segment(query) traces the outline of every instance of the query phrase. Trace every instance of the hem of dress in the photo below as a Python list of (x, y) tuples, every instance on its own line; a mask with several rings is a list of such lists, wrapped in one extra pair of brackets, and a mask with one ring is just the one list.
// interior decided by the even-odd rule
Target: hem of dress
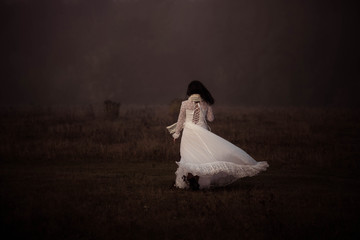
[(181, 188), (188, 188), (185, 182), (183, 181), (182, 176), (188, 173), (192, 173), (193, 175), (197, 175), (201, 177), (210, 177), (219, 174), (223, 174), (230, 177), (228, 181), (218, 184), (215, 183), (211, 184), (209, 182), (209, 186), (203, 186), (203, 188), (208, 188), (212, 186), (224, 186), (228, 185), (241, 178), (254, 176), (261, 172), (266, 170), (269, 166), (266, 161), (262, 161), (252, 165), (241, 165), (229, 162), (216, 162), (200, 164), (196, 164), (176, 162), (179, 166), (176, 172), (176, 179), (175, 186)]

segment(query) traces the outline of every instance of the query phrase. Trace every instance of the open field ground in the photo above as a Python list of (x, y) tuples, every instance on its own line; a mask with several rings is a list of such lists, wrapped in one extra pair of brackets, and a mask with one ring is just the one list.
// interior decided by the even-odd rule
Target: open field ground
[(190, 191), (171, 188), (179, 156), (179, 141), (175, 145), (164, 127), (176, 121), (174, 115), (168, 114), (168, 107), (158, 106), (149, 107), (123, 106), (118, 119), (106, 120), (99, 111), (91, 107), (25, 107), (19, 108), (1, 107), (0, 114), (0, 228), (2, 239), (252, 239), (360, 239), (360, 111), (356, 109), (258, 108), (215, 107), (215, 122), (211, 124), (212, 131), (239, 146), (259, 161), (268, 161), (270, 168), (257, 176), (243, 179), (225, 188), (202, 191)]

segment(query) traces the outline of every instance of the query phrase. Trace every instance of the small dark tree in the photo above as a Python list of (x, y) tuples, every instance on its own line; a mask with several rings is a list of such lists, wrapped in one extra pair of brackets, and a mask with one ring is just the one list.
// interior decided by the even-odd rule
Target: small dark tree
[(109, 100), (105, 100), (107, 101), (104, 101), (104, 106), (105, 114), (106, 118), (111, 119), (115, 119), (119, 117), (120, 103), (117, 103)]

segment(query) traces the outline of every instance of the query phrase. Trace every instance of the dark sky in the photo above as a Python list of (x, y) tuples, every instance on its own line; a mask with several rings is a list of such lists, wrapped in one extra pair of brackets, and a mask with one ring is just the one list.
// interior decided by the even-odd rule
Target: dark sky
[(101, 103), (106, 99), (128, 103), (158, 104), (170, 102), (173, 98), (184, 97), (187, 85), (193, 78), (202, 81), (213, 94), (219, 104), (254, 105), (323, 105), (337, 106), (358, 105), (359, 76), (358, 67), (359, 47), (357, 12), (351, 1), (313, 0), (106, 0), (46, 0), (3, 0), (0, 4), (1, 9), (2, 35), (0, 42), (3, 54), (2, 61), (0, 100), (2, 104), (43, 104)]

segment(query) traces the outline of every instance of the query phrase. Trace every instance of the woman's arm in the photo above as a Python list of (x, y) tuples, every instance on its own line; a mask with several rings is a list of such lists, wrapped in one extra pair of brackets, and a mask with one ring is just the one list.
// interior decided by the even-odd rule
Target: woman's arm
[(214, 120), (214, 116), (213, 111), (211, 106), (209, 104), (207, 111), (207, 116), (206, 117), (209, 122), (212, 122)]
[(180, 135), (181, 130), (183, 129), (183, 125), (185, 121), (186, 115), (186, 111), (185, 104), (186, 103), (182, 102), (178, 118), (177, 125), (176, 130), (175, 128), (175, 133), (172, 135), (174, 139), (177, 139)]

